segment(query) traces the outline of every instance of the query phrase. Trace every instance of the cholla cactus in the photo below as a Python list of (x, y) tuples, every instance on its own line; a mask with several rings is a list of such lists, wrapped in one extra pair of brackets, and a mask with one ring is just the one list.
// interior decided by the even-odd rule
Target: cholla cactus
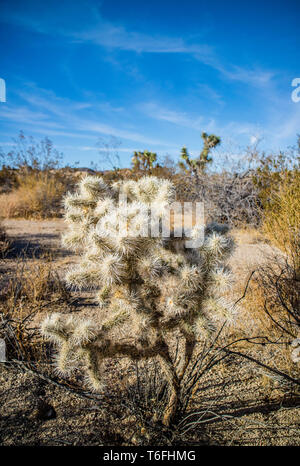
[(294, 363), (299, 363), (300, 361), (300, 334), (299, 337), (293, 340), (291, 344), (291, 348), (293, 348), (291, 352), (291, 358)]
[[(63, 239), (65, 245), (81, 252), (81, 259), (78, 266), (67, 273), (66, 279), (69, 284), (81, 288), (89, 287), (97, 289), (97, 300), (99, 304), (99, 323), (71, 317), (67, 318), (59, 314), (53, 314), (42, 323), (43, 335), (58, 344), (57, 368), (64, 373), (84, 364), (89, 382), (97, 390), (103, 386), (103, 361), (107, 358), (121, 357), (137, 360), (155, 358), (159, 362), (170, 388), (169, 401), (164, 414), (163, 422), (168, 425), (175, 413), (186, 371), (194, 355), (197, 342), (204, 336), (212, 334), (217, 321), (231, 316), (232, 306), (221, 296), (231, 285), (231, 274), (224, 264), (232, 250), (233, 242), (216, 223), (206, 228), (207, 235), (199, 247), (186, 249), (182, 238), (178, 249), (178, 238), (161, 238), (148, 235), (150, 205), (161, 219), (164, 210), (174, 199), (174, 188), (171, 182), (153, 177), (144, 177), (137, 181), (120, 181), (109, 187), (101, 178), (88, 176), (80, 182), (78, 192), (65, 197), (65, 215), (70, 227)], [(174, 361), (172, 337), (181, 335), (182, 348), (180, 362)], [(128, 202), (127, 207), (119, 204), (119, 193), (126, 194)], [(189, 238), (196, 238), (201, 229), (195, 226), (190, 233)]]

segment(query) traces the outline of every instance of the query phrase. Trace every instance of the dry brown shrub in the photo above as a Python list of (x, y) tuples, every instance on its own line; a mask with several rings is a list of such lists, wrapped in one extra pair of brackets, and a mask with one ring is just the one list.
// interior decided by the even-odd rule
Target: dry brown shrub
[(8, 237), (4, 228), (0, 222), (0, 257), (3, 257), (8, 250), (10, 246), (11, 242)]
[(298, 260), (298, 267), (300, 267), (300, 237), (299, 233), (300, 217), (300, 173), (298, 169), (294, 171), (282, 176), (281, 181), (270, 194), (264, 209), (264, 216), (263, 229), (266, 234), (274, 244), (290, 256)]
[(221, 173), (208, 173), (200, 175), (197, 181), (193, 176), (178, 174), (174, 176), (173, 181), (176, 186), (176, 190), (178, 194), (178, 199), (184, 201), (203, 201), (206, 216), (208, 221), (216, 221), (220, 223), (225, 223), (233, 227), (241, 227), (248, 225), (255, 227), (260, 224), (260, 212), (258, 206), (258, 191), (253, 182), (251, 170), (243, 173), (236, 172), (232, 173), (224, 171)]
[(46, 263), (35, 260), (32, 262), (27, 262), (23, 259), (18, 264), (13, 276), (9, 278), (5, 286), (3, 285), (1, 297), (3, 302), (4, 298), (7, 302), (14, 303), (18, 301), (28, 302), (32, 304), (37, 304), (47, 300), (60, 299), (69, 300), (70, 294), (56, 271), (52, 267), (51, 263), (47, 262)]
[(61, 199), (66, 190), (66, 185), (62, 178), (50, 174), (46, 172), (40, 172), (36, 173), (31, 173), (20, 177), (18, 187), (9, 193), (2, 194), (0, 197), (0, 214), (2, 217), (9, 218), (21, 217), (26, 218), (48, 218), (61, 216)]
[(57, 273), (53, 268), (51, 262), (40, 262), (37, 260), (30, 261), (25, 256), (18, 259), (16, 268), (12, 274), (2, 277), (0, 300), (0, 337), (5, 339), (9, 361), (13, 359), (28, 361), (38, 361), (45, 360), (48, 346), (40, 337), (40, 333), (36, 326), (39, 313), (55, 309), (55, 305), (68, 304), (70, 301), (70, 294)]

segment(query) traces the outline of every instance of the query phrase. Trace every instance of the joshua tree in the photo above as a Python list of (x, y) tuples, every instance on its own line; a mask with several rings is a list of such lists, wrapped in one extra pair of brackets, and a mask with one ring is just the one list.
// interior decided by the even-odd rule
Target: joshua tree
[(150, 174), (153, 167), (154, 162), (156, 162), (157, 158), (157, 154), (152, 152), (146, 151), (142, 152), (134, 152), (134, 154), (132, 158), (132, 162), (133, 170), (135, 171), (139, 171), (150, 172)]
[[(109, 186), (99, 177), (88, 176), (80, 182), (78, 193), (66, 195), (65, 202), (66, 219), (70, 227), (63, 239), (65, 245), (81, 252), (81, 261), (77, 268), (70, 270), (65, 277), (68, 283), (79, 288), (92, 287), (98, 290), (97, 299), (99, 306), (99, 322), (56, 314), (48, 316), (42, 324), (43, 335), (58, 345), (57, 366), (63, 373), (69, 373), (73, 368), (84, 367), (90, 383), (97, 391), (103, 388), (103, 361), (107, 358), (121, 357), (136, 361), (152, 358), (159, 362), (162, 372), (169, 386), (169, 400), (163, 416), (163, 422), (168, 426), (176, 412), (188, 365), (194, 360), (196, 346), (202, 337), (214, 331), (216, 322), (231, 314), (232, 308), (221, 296), (231, 283), (231, 275), (224, 262), (231, 252), (233, 245), (231, 238), (226, 236), (225, 230), (216, 224), (208, 226), (202, 243), (196, 241), (197, 247), (191, 248), (182, 239), (178, 249), (178, 238), (151, 237), (148, 233), (150, 209), (160, 220), (174, 199), (174, 188), (171, 182), (153, 177), (144, 177), (137, 181), (119, 181)], [(174, 357), (172, 339), (181, 336), (180, 362)], [(188, 232), (188, 237), (196, 240), (200, 238), (203, 228), (196, 226)], [(128, 205), (120, 205), (118, 199), (119, 193), (126, 194)]]
[(198, 176), (199, 173), (204, 173), (206, 168), (208, 164), (212, 162), (212, 158), (209, 156), (211, 149), (217, 146), (221, 142), (220, 138), (214, 135), (208, 135), (207, 133), (203, 132), (201, 136), (203, 140), (204, 145), (202, 150), (198, 158), (194, 159), (190, 158), (186, 147), (182, 147), (181, 156), (182, 161), (179, 162), (179, 166), (186, 171), (191, 171), (194, 175)]

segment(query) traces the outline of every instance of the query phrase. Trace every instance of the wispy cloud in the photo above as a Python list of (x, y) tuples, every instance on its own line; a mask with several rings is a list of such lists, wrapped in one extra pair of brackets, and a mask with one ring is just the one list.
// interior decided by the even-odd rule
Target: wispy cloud
[[(223, 147), (232, 145), (232, 140), (241, 136), (245, 138), (248, 142), (253, 143), (253, 138), (259, 138), (263, 135), (264, 131), (259, 125), (250, 122), (232, 121), (224, 123), (213, 118), (205, 117), (202, 115), (194, 116), (185, 112), (179, 112), (171, 110), (157, 103), (152, 102), (150, 103), (143, 103), (139, 108), (149, 117), (161, 121), (165, 121), (180, 127), (192, 129), (199, 133), (203, 131), (212, 132), (221, 136), (223, 142), (230, 141), (230, 142), (222, 144)], [(191, 148), (189, 152), (193, 155), (197, 154), (200, 150)], [(265, 127), (265, 134), (269, 136), (268, 127)]]
[[(190, 44), (184, 39), (180, 37), (172, 37), (153, 33), (147, 34), (129, 30), (122, 25), (114, 23), (105, 19), (101, 14), (100, 10), (91, 1), (87, 0), (83, 4), (65, 1), (56, 6), (59, 11), (51, 9), (47, 5), (43, 5), (42, 9), (44, 14), (41, 14), (41, 8), (37, 8), (36, 2), (28, 0), (26, 6), (21, 4), (18, 9), (7, 8), (3, 8), (2, 13), (2, 20), (11, 23), (33, 30), (41, 34), (45, 34), (65, 36), (74, 43), (88, 42), (96, 44), (102, 47), (127, 51), (132, 51), (138, 53), (181, 53), (198, 54), (198, 56), (209, 57), (214, 49), (209, 44)], [(73, 12), (72, 17), (68, 17), (70, 9)], [(62, 20), (67, 16), (69, 20), (67, 23)], [(76, 19), (74, 23), (73, 18), (80, 19), (80, 23)], [(86, 24), (90, 25), (87, 29), (84, 25)]]
[(286, 113), (278, 112), (274, 120), (275, 120), (272, 126), (270, 126), (270, 134), (278, 144), (282, 141), (287, 139), (291, 137), (296, 137), (297, 134), (300, 134), (300, 104), (290, 103), (290, 111)]
[(79, 33), (75, 32), (71, 33), (76, 39), (84, 41), (89, 41), (107, 48), (131, 51), (138, 53), (181, 53), (196, 54), (209, 57), (213, 52), (213, 48), (207, 44), (193, 44), (189, 45), (183, 38), (177, 37), (171, 37), (159, 35), (149, 35), (127, 30), (122, 26), (117, 26), (101, 19), (101, 23), (94, 29), (90, 29)]
[(198, 131), (203, 127), (204, 119), (203, 117), (198, 115), (193, 118), (185, 112), (176, 111), (166, 108), (159, 104), (154, 102), (147, 102), (140, 105), (139, 106), (140, 111), (144, 112), (147, 116), (155, 119), (165, 121), (180, 126), (194, 129)]
[[(73, 150), (87, 152), (93, 152), (97, 151), (100, 152), (100, 151), (99, 147), (95, 145), (91, 146), (87, 145), (75, 145), (59, 144), (55, 146), (62, 150)], [(115, 152), (122, 153), (133, 153), (136, 149), (137, 148), (131, 147), (118, 147)], [(3, 145), (13, 145), (13, 143), (7, 143)], [(1, 147), (1, 142), (0, 145)]]
[[(125, 141), (125, 153), (129, 144), (132, 150), (138, 149), (141, 144), (145, 148), (150, 147), (158, 151), (165, 151), (176, 154), (182, 138), (179, 134), (185, 135), (184, 127), (195, 131), (195, 141), (199, 140), (199, 133), (203, 131), (212, 132), (221, 136), (222, 140), (229, 139), (239, 139), (253, 143), (254, 138), (264, 138), (270, 146), (282, 147), (288, 139), (293, 137), (299, 132), (300, 110), (300, 105), (293, 103), (288, 97), (281, 97), (273, 86), (265, 93), (266, 105), (272, 103), (272, 111), (264, 115), (264, 120), (257, 122), (234, 119), (223, 121), (222, 116), (212, 118), (207, 111), (204, 114), (186, 111), (176, 107), (174, 102), (167, 107), (157, 101), (138, 102), (134, 105), (131, 112), (121, 107), (116, 108), (119, 124), (112, 124), (115, 119), (108, 119), (112, 112), (109, 104), (95, 101), (92, 94), (89, 100), (76, 101), (56, 96), (54, 92), (42, 89), (32, 84), (28, 86), (24, 85), (21, 91), (16, 91), (20, 104), (0, 106), (0, 119), (18, 130), (22, 128), (32, 134), (38, 134), (83, 141), (83, 143), (76, 146), (78, 151), (86, 152), (95, 150), (97, 139), (102, 135), (108, 136), (113, 135)], [(137, 117), (152, 119), (161, 122), (159, 136), (153, 136), (153, 132), (147, 130), (147, 124), (137, 125), (130, 123), (133, 114)], [(160, 137), (164, 132), (164, 123), (166, 123), (166, 137)], [(169, 125), (174, 125), (174, 130)], [(192, 133), (188, 134), (193, 139)]]
[(275, 72), (258, 68), (251, 69), (247, 68), (243, 68), (239, 66), (234, 66), (227, 68), (216, 63), (215, 68), (223, 74), (227, 79), (234, 81), (238, 81), (257, 87), (264, 87), (268, 86), (272, 79), (276, 76)]
[(224, 106), (224, 100), (223, 96), (207, 83), (198, 83), (196, 86), (195, 92), (199, 93), (199, 95), (203, 98), (207, 98), (220, 106)]
[(0, 118), (3, 121), (8, 121), (34, 125), (35, 124), (39, 124), (49, 128), (62, 128), (63, 126), (53, 121), (49, 121), (49, 115), (38, 110), (33, 110), (23, 105), (18, 106), (14, 105), (7, 106), (1, 106), (0, 111)]
[[(110, 50), (133, 52), (137, 54), (147, 53), (158, 54), (185, 54), (216, 70), (225, 78), (231, 81), (238, 81), (251, 86), (260, 87), (265, 86), (272, 80), (276, 73), (258, 66), (254, 67), (243, 67), (224, 62), (221, 58), (221, 54), (217, 52), (215, 46), (205, 41), (195, 43), (191, 37), (171, 36), (152, 33), (148, 34), (129, 29), (120, 24), (106, 20), (101, 13), (100, 9), (88, 0), (84, 3), (62, 2), (58, 7), (59, 11), (54, 11), (43, 4), (42, 13), (35, 2), (29, 0), (19, 11), (11, 8), (4, 8), (2, 12), (2, 21), (14, 23), (43, 34), (51, 35), (56, 38), (63, 37), (68, 41), (74, 43), (91, 43)], [(70, 19), (69, 10), (75, 11)], [(64, 21), (67, 15), (69, 22)], [(89, 24), (88, 29), (84, 24)]]
[[(0, 120), (7, 121), (33, 127), (35, 133), (45, 133), (50, 136), (60, 136), (74, 138), (94, 138), (103, 135), (112, 135), (119, 138), (147, 145), (158, 145), (162, 147), (170, 147), (170, 142), (148, 136), (121, 126), (115, 126), (100, 121), (104, 118), (99, 111), (101, 104), (92, 106), (88, 103), (79, 102), (75, 102), (69, 99), (63, 99), (58, 97), (52, 92), (34, 86), (33, 91), (32, 90), (18, 92), (19, 97), (26, 103), (22, 105), (11, 105), (0, 108)], [(110, 112), (110, 107), (104, 106), (106, 111)], [(88, 115), (84, 113), (85, 109), (89, 111)], [(117, 111), (123, 111), (120, 107)]]

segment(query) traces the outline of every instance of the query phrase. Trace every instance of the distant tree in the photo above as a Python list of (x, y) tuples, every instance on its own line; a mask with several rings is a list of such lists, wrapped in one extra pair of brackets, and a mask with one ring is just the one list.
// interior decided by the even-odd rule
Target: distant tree
[(151, 171), (154, 167), (154, 164), (157, 160), (157, 154), (149, 151), (137, 152), (135, 151), (133, 156), (132, 159), (132, 167), (133, 171), (142, 171), (147, 173), (151, 173)]
[(203, 132), (201, 136), (203, 140), (203, 148), (198, 158), (192, 159), (188, 153), (187, 147), (183, 147), (181, 151), (181, 159), (182, 159), (179, 163), (180, 168), (187, 172), (191, 172), (196, 175), (204, 173), (206, 169), (208, 164), (212, 162), (212, 157), (209, 156), (212, 149), (216, 147), (217, 145), (221, 143), (221, 139), (214, 135), (208, 135), (207, 133)]

